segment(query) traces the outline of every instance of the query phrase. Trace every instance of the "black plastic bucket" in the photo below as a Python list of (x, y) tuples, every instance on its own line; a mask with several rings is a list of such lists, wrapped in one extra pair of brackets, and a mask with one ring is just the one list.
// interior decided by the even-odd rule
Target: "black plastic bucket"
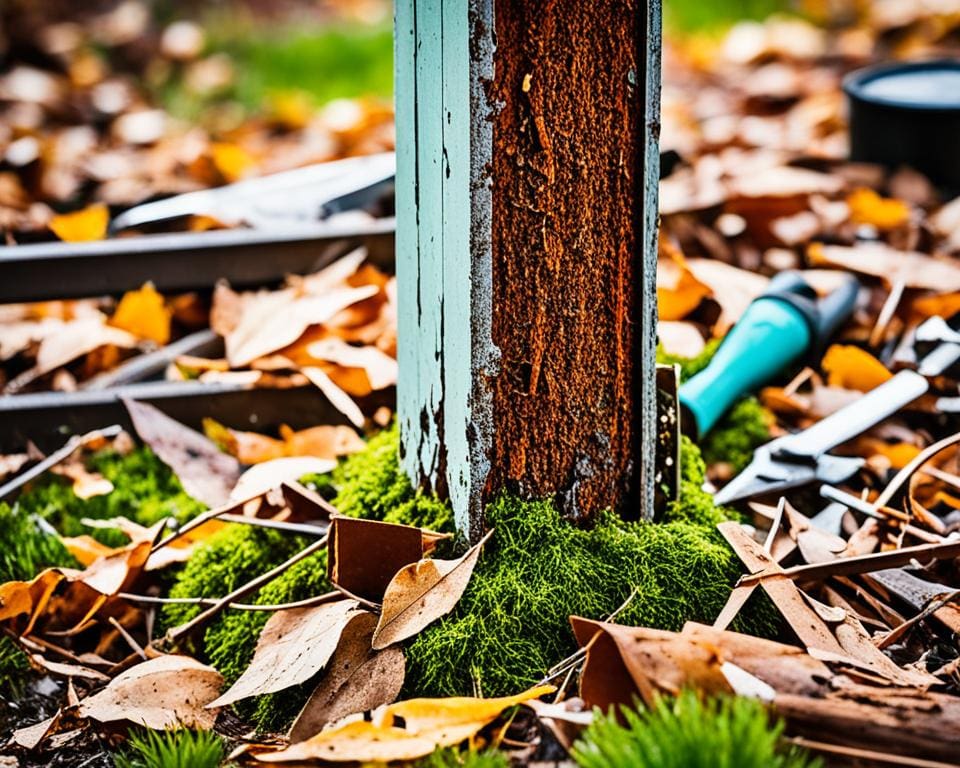
[(960, 188), (960, 60), (942, 60), (877, 66), (853, 72), (844, 79), (843, 87), (848, 99), (851, 159), (882, 164), (892, 167), (907, 165), (925, 174), (936, 183), (956, 190)]

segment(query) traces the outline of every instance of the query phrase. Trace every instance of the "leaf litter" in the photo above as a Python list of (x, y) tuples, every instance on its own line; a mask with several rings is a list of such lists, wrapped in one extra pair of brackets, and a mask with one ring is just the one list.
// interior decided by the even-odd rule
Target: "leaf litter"
[[(679, 325), (660, 336), (666, 350), (690, 358), (728, 331), (773, 274), (786, 268), (842, 270), (860, 274), (864, 286), (855, 316), (808, 369), (759, 393), (774, 415), (770, 437), (804, 428), (881, 383), (899, 367), (917, 365), (919, 352), (906, 342), (924, 318), (957, 314), (959, 217), (952, 202), (916, 173), (847, 162), (839, 83), (842, 73), (878, 55), (948, 49), (953, 20), (916, 4), (891, 3), (864, 10), (856, 24), (823, 29), (799, 20), (738, 24), (720, 40), (677, 41), (666, 49), (663, 148), (677, 152), (680, 162), (662, 181), (660, 320)], [(865, 469), (839, 488), (851, 498), (839, 511), (808, 495), (789, 493), (793, 506), (782, 515), (755, 504), (747, 525), (725, 522), (723, 531), (745, 566), (716, 627), (688, 624), (679, 634), (573, 618), (583, 650), (569, 665), (586, 707), (675, 694), (685, 687), (771, 699), (787, 722), (787, 737), (827, 755), (876, 760), (905, 753), (943, 762), (957, 722), (957, 651), (948, 624), (959, 578), (950, 534), (960, 528), (956, 445), (926, 451), (950, 434), (950, 402), (959, 380), (951, 368), (934, 380), (936, 398), (909, 406), (842, 449), (867, 458)], [(397, 567), (380, 601), (333, 625), (339, 644), (320, 643), (317, 657), (290, 678), (310, 677), (315, 690), (285, 746), (249, 749), (260, 760), (411, 758), (474, 736), (513, 703), (550, 692), (541, 687), (515, 698), (400, 701), (403, 639), (422, 630), (458, 603), (480, 551), (475, 548), (456, 560), (421, 558)], [(229, 341), (224, 359), (179, 359), (170, 374), (184, 379), (214, 373), (305, 373), (359, 429), (355, 399), (395, 382), (392, 283), (348, 260), (334, 273), (292, 281), (274, 294), (238, 294), (223, 286), (214, 296), (209, 323)], [(118, 321), (101, 302), (13, 308), (0, 336), (4, 358), (34, 353), (50, 327), (84, 314), (91, 328), (112, 327), (153, 343), (164, 334), (159, 304), (144, 287)], [(87, 592), (67, 631), (120, 610), (118, 552), (93, 558), (88, 577), (110, 594)], [(69, 579), (48, 570), (10, 592), (33, 625), (20, 641), (55, 643), (43, 637), (47, 606), (61, 610), (55, 591)], [(774, 642), (730, 631), (725, 626), (747, 606), (747, 592), (766, 591), (791, 628)], [(265, 441), (211, 424), (207, 434), (239, 459), (284, 460), (296, 455), (291, 433)], [(258, 162), (254, 153), (238, 147), (209, 147), (208, 162), (224, 180), (245, 175)], [(149, 147), (166, 120), (142, 110), (115, 128), (132, 145)], [(61, 97), (63, 82), (22, 71), (1, 83), (6, 92), (23, 92), (23, 80), (35, 79), (34, 102), (48, 105)], [(272, 340), (258, 332), (256, 318), (288, 309), (294, 321)], [(352, 604), (342, 597), (336, 602), (280, 610), (273, 617), (318, 615)], [(121, 677), (156, 660), (131, 665), (99, 692), (80, 698), (79, 707), (104, 695)], [(329, 435), (311, 455), (322, 459), (342, 455)], [(115, 659), (124, 640), (115, 632), (101, 652)], [(268, 494), (282, 479), (271, 476), (251, 491)], [(51, 723), (40, 723), (31, 744), (51, 734)], [(274, 498), (256, 502), (262, 513), (278, 512)], [(68, 652), (80, 659), (98, 655), (79, 644)], [(709, 478), (718, 485), (729, 478), (712, 466)], [(359, 663), (370, 679), (349, 669)]]

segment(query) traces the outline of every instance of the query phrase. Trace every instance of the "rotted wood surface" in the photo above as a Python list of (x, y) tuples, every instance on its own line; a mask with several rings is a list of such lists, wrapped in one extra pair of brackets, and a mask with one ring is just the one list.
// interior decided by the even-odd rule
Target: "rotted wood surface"
[(407, 0), (396, 5), (398, 180), (397, 187), (400, 368), (399, 404), (404, 466), (415, 482), (450, 496), (460, 527), (476, 537), (482, 528), (481, 505), (502, 490), (538, 498), (553, 497), (571, 519), (588, 519), (610, 506), (631, 518), (652, 516), (655, 443), (655, 259), (660, 10), (657, 0), (600, 0), (586, 13), (569, 1)]

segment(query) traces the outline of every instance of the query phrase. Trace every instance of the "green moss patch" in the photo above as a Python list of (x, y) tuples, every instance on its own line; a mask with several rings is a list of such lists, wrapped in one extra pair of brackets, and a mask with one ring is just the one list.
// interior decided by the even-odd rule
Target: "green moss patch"
[(711, 432), (706, 435), (702, 442), (703, 457), (708, 464), (723, 462), (730, 464), (734, 473), (738, 473), (749, 464), (757, 447), (771, 439), (770, 430), (774, 423), (774, 415), (753, 396), (748, 396), (738, 401)]
[(6, 504), (0, 502), (0, 583), (18, 580), (30, 580), (45, 568), (58, 566), (75, 567), (79, 565), (75, 559), (66, 549), (57, 536), (42, 530), (26, 510), (20, 504), (13, 508)]
[(121, 546), (129, 540), (117, 529), (89, 528), (80, 522), (82, 518), (105, 519), (122, 516), (147, 527), (169, 516), (183, 523), (205, 509), (204, 505), (186, 494), (173, 472), (147, 447), (140, 447), (124, 455), (111, 450), (104, 450), (89, 456), (86, 461), (88, 470), (100, 473), (115, 485), (111, 493), (84, 499), (77, 497), (68, 481), (56, 475), (48, 474), (30, 486), (18, 499), (18, 505), (24, 513), (37, 515), (47, 520), (63, 536), (89, 535), (109, 546)]

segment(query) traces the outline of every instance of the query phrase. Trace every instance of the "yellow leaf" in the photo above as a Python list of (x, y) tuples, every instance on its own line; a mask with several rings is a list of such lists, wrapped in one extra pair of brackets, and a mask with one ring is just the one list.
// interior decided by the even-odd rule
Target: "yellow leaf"
[(892, 374), (882, 363), (870, 354), (855, 346), (834, 344), (828, 349), (821, 363), (823, 370), (827, 373), (829, 386), (868, 392), (891, 378)]
[(847, 196), (847, 203), (850, 209), (850, 218), (853, 223), (858, 224), (872, 225), (881, 230), (890, 230), (905, 224), (910, 218), (910, 207), (901, 200), (882, 197), (872, 190), (865, 188), (859, 188)]
[(257, 760), (265, 762), (297, 762), (319, 758), (335, 762), (388, 762), (398, 760), (412, 760), (426, 755), (438, 748), (457, 744), (471, 737), (510, 707), (553, 692), (554, 686), (538, 686), (516, 696), (491, 699), (456, 697), (441, 699), (414, 699), (389, 705), (374, 712), (372, 721), (348, 720), (322, 731), (314, 737), (277, 752), (256, 755)]
[(54, 216), (49, 223), (49, 229), (64, 242), (80, 242), (101, 240), (106, 237), (109, 221), (109, 212), (106, 205), (98, 203), (78, 211)]
[(109, 324), (127, 331), (141, 339), (149, 340), (161, 345), (165, 344), (170, 340), (171, 312), (165, 305), (164, 297), (155, 289), (152, 283), (147, 282), (139, 290), (125, 292)]
[(255, 167), (255, 160), (246, 150), (236, 144), (220, 142), (216, 142), (211, 145), (211, 156), (215, 167), (227, 182), (235, 182), (246, 176)]
[(877, 439), (864, 437), (859, 444), (863, 446), (865, 450), (886, 458), (893, 469), (897, 470), (901, 469), (911, 462), (921, 451), (921, 447), (905, 442), (890, 443)]
[(283, 127), (293, 130), (298, 130), (303, 128), (308, 124), (314, 113), (314, 108), (308, 95), (301, 91), (287, 91), (274, 94), (270, 101), (270, 110), (272, 118)]

